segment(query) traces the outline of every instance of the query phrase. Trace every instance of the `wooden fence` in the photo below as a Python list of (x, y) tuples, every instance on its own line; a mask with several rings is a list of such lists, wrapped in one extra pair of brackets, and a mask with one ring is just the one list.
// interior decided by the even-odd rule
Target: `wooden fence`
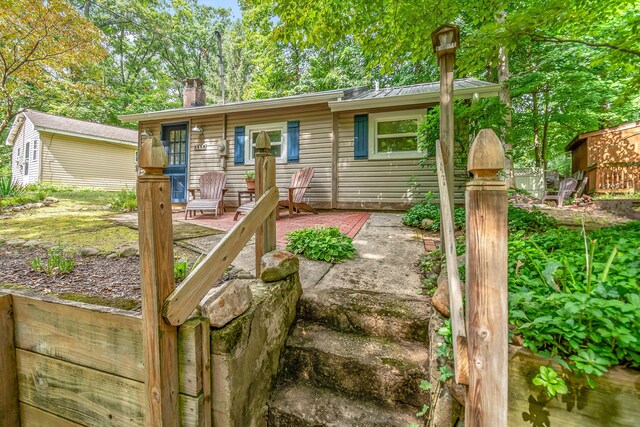
[[(78, 303), (12, 293), (0, 295), (0, 341), (6, 349), (0, 352), (0, 369), (3, 387), (0, 402), (0, 417), (4, 426), (138, 426), (143, 425), (146, 413), (143, 353), (143, 321), (138, 313)], [(201, 318), (188, 321), (178, 329), (178, 385), (179, 421), (182, 426), (205, 427), (211, 415), (211, 409), (205, 407), (205, 399), (210, 398), (209, 325), (207, 320)]]

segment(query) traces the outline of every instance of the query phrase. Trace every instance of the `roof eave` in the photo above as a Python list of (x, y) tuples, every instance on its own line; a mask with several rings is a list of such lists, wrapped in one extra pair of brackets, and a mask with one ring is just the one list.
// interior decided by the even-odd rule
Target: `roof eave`
[(39, 132), (45, 132), (55, 134), (65, 135), (72, 136), (85, 139), (91, 139), (114, 144), (121, 145), (133, 148), (137, 148), (137, 142), (120, 140), (121, 139), (110, 138), (87, 134), (44, 127), (42, 126), (35, 126), (35, 130)]
[(13, 146), (15, 142), (15, 138), (16, 138), (20, 130), (27, 118), (23, 113), (19, 113), (16, 117), (10, 129), (5, 142), (5, 145), (9, 146)]
[[(329, 102), (330, 109), (334, 112), (364, 109), (401, 106), (426, 103), (438, 103), (440, 99), (440, 94), (438, 90), (434, 92), (387, 97), (351, 100), (345, 100)], [(499, 95), (500, 85), (488, 85), (479, 87), (454, 89), (454, 97), (457, 99), (466, 99), (474, 97), (476, 95), (481, 98), (495, 96)]]
[(197, 107), (180, 108), (153, 112), (125, 115), (119, 116), (120, 120), (128, 122), (137, 122), (145, 120), (156, 120), (195, 117), (236, 112), (263, 110), (277, 108), (281, 108), (322, 103), (337, 99), (344, 96), (344, 90), (338, 90), (321, 94), (313, 95), (308, 95), (271, 99), (258, 100), (227, 104), (220, 104)]

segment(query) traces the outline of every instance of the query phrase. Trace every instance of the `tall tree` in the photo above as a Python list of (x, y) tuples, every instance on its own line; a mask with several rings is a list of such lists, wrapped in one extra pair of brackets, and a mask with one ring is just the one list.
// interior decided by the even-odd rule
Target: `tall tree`
[(60, 99), (70, 94), (81, 95), (95, 93), (95, 89), (82, 80), (86, 70), (96, 71), (91, 66), (104, 57), (104, 52), (100, 44), (100, 34), (96, 27), (64, 0), (35, 0), (31, 1), (9, 0), (3, 3), (0, 14), (0, 134), (5, 130), (22, 107), (38, 108), (54, 99)]

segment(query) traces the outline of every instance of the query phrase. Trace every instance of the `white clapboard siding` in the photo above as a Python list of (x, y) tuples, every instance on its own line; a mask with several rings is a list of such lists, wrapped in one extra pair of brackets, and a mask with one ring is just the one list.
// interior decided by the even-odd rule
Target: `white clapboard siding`
[[(37, 182), (39, 178), (41, 155), (41, 144), (39, 135), (31, 121), (26, 117), (14, 141), (14, 145), (12, 151), (12, 180), (20, 184), (24, 185)], [(29, 163), (28, 176), (24, 176), (24, 164)], [(34, 141), (37, 141), (36, 159), (33, 158), (34, 151), (33, 147)], [(27, 141), (29, 145), (30, 152), (26, 156), (25, 149)]]
[[(339, 116), (338, 184), (338, 193), (337, 208), (342, 209), (364, 208), (391, 209), (399, 209), (408, 207), (422, 199), (427, 192), (433, 192), (437, 197), (438, 189), (438, 184), (434, 166), (428, 162), (423, 168), (419, 164), (419, 159), (378, 159), (354, 160), (354, 114), (380, 113), (381, 109), (371, 111), (341, 112)], [(463, 201), (464, 180), (456, 180), (456, 201)], [(426, 110), (426, 105), (420, 107)]]
[(82, 138), (45, 132), (40, 132), (42, 147), (42, 181), (77, 187), (84, 187), (99, 188), (109, 190), (118, 190), (122, 188), (134, 189), (136, 184), (136, 170), (134, 158), (136, 147), (104, 142), (89, 138)]

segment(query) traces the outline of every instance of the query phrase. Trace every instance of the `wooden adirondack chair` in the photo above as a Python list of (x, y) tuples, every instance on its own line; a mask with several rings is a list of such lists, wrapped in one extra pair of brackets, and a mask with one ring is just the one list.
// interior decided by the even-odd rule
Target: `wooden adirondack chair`
[[(306, 190), (310, 188), (310, 184), (314, 174), (314, 169), (309, 167), (298, 170), (292, 177), (290, 186), (288, 189), (288, 198), (285, 200), (280, 200), (278, 206), (289, 210), (289, 217), (293, 216), (294, 212), (298, 213), (303, 210), (318, 214), (318, 211), (313, 208), (303, 201)], [(255, 206), (255, 202), (251, 202), (243, 205), (238, 208), (235, 213), (234, 220), (237, 220), (240, 214), (249, 212)]]
[(570, 197), (575, 190), (578, 183), (577, 179), (571, 178), (566, 178), (560, 182), (559, 189), (557, 192), (553, 191), (547, 191), (546, 190), (542, 200), (543, 204), (545, 200), (553, 200), (557, 202), (558, 207), (563, 206), (564, 199)]
[(288, 198), (285, 200), (280, 200), (277, 206), (289, 209), (289, 217), (293, 216), (294, 212), (298, 213), (303, 210), (317, 214), (319, 212), (303, 201), (306, 191), (310, 188), (310, 184), (314, 174), (314, 168), (309, 167), (298, 170), (298, 171), (292, 175), (290, 187), (288, 189)]
[[(216, 217), (220, 214), (224, 213), (224, 208), (223, 197), (227, 179), (226, 174), (219, 172), (207, 172), (202, 175), (199, 180), (200, 185), (199, 189), (188, 189), (193, 198), (187, 203), (185, 211), (185, 220), (189, 216), (190, 212), (199, 210), (203, 212), (213, 210)], [(199, 191), (200, 195), (199, 199), (195, 197), (195, 191)]]

